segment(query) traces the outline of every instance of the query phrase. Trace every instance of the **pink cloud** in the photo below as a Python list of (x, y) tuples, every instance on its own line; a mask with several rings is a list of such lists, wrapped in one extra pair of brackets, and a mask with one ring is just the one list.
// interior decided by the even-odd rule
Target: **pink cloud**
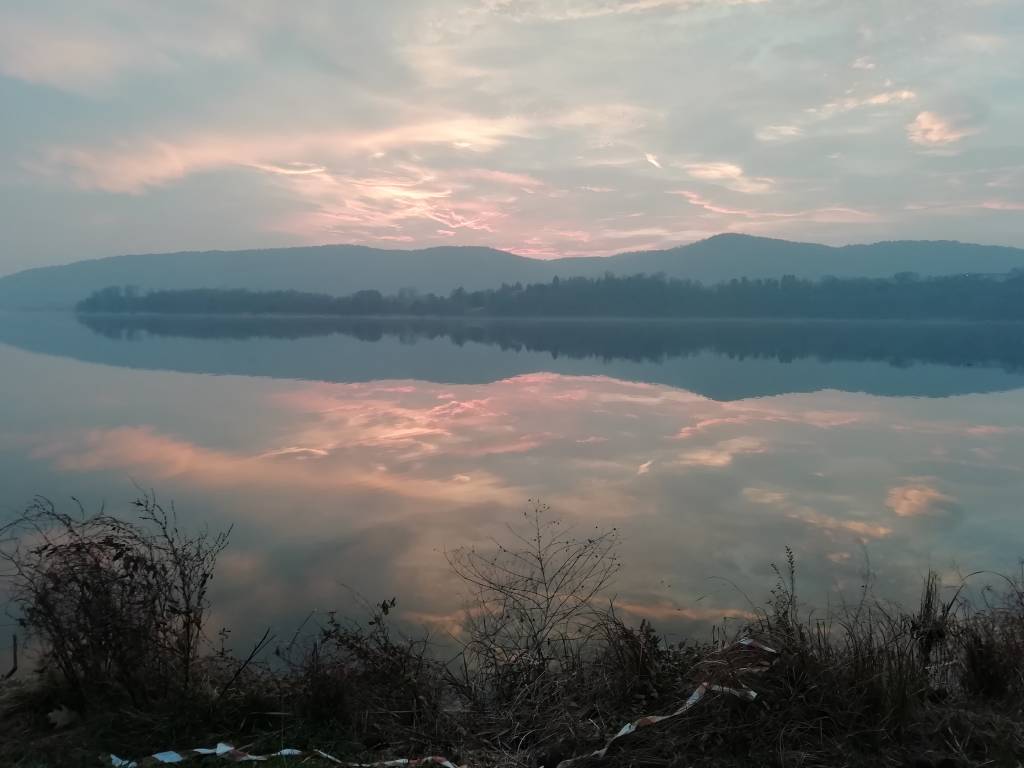
[[(59, 147), (49, 150), (38, 164), (38, 169), (59, 176), (66, 175), (79, 187), (118, 193), (136, 193), (192, 174), (227, 168), (252, 168), (276, 175), (297, 176), (324, 175), (326, 168), (325, 160), (363, 158), (371, 153), (391, 149), (431, 145), (459, 145), (464, 149), (487, 151), (512, 138), (528, 135), (529, 123), (517, 118), (485, 118), (463, 115), (454, 115), (424, 120), (407, 120), (403, 124), (374, 131), (359, 130), (273, 134), (232, 135), (211, 133), (194, 135), (175, 140), (145, 139), (104, 147)], [(386, 187), (369, 180), (366, 185)]]
[(809, 507), (798, 507), (791, 510), (787, 515), (791, 518), (800, 521), (808, 525), (828, 531), (852, 533), (867, 539), (880, 539), (885, 538), (892, 534), (892, 528), (883, 524), (865, 520), (841, 518), (821, 513)]
[(756, 221), (767, 222), (779, 220), (840, 223), (849, 222), (867, 222), (879, 219), (876, 214), (847, 207), (828, 207), (790, 212), (768, 211), (730, 207), (717, 204), (697, 193), (687, 190), (669, 190), (668, 194), (681, 196), (689, 203), (710, 213), (725, 217), (738, 217), (744, 219), (744, 226), (754, 226)]
[(730, 162), (702, 162), (685, 164), (683, 168), (692, 178), (719, 183), (724, 186), (735, 191), (746, 193), (762, 193), (770, 191), (776, 183), (772, 178), (758, 177), (751, 177), (746, 175), (742, 167)]
[(932, 479), (923, 478), (890, 488), (886, 497), (886, 506), (890, 509), (899, 517), (914, 517), (935, 515), (949, 510), (951, 505), (955, 504), (955, 499), (939, 491), (932, 483)]
[(766, 443), (759, 439), (751, 437), (740, 437), (719, 442), (712, 447), (690, 450), (679, 456), (678, 463), (684, 466), (697, 466), (711, 468), (722, 468), (730, 466), (738, 455), (765, 453), (768, 449)]
[(808, 115), (819, 118), (829, 118), (836, 115), (871, 106), (884, 106), (903, 103), (916, 100), (918, 95), (913, 91), (905, 89), (877, 93), (865, 96), (847, 96), (827, 103), (820, 107), (807, 110)]
[(914, 143), (926, 147), (943, 147), (957, 142), (970, 135), (974, 132), (967, 129), (955, 127), (951, 121), (933, 112), (923, 111), (918, 114), (914, 120), (907, 127), (908, 138)]

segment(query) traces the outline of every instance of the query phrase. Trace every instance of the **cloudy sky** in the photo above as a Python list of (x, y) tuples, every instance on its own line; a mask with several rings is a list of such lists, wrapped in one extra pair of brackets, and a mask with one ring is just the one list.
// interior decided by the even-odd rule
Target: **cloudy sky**
[(123, 0), (4, 0), (0, 13), (0, 272), (115, 253), (348, 242), (394, 247), (481, 243), (536, 256), (599, 254), (682, 243), (726, 230), (840, 244), (896, 238), (944, 238), (1024, 246), (1024, 5), (1017, 0), (334, 0), (177, 0), (174, 4)]

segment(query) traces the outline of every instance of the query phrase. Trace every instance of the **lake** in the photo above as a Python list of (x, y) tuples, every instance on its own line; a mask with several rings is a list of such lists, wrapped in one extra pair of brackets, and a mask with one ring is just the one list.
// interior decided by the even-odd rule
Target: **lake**
[(0, 316), (0, 516), (14, 516), (35, 494), (125, 512), (141, 487), (174, 504), (184, 525), (235, 526), (216, 579), (213, 626), (232, 625), (241, 636), (268, 625), (287, 636), (310, 610), (351, 610), (358, 594), (373, 602), (396, 596), (401, 619), (442, 633), (456, 626), (463, 595), (444, 558), (454, 548), (503, 540), (537, 499), (582, 534), (613, 525), (620, 531), (623, 569), (615, 587), (621, 613), (676, 633), (706, 632), (709, 623), (763, 603), (774, 580), (770, 566), (795, 550), (802, 599), (817, 605), (856, 594), (868, 573), (878, 595), (910, 603), (929, 567), (949, 578), (980, 568), (1014, 572), (1024, 551), (1024, 335), (1017, 325), (754, 322), (513, 322), (304, 318), (86, 317), (55, 313), (14, 313)]

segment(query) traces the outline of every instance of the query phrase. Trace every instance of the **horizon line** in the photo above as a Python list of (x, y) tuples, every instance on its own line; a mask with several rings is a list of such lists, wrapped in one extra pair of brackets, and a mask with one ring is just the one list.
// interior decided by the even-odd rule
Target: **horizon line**
[(566, 254), (549, 257), (535, 256), (484, 244), (461, 244), (400, 247), (347, 242), (259, 247), (196, 249), (120, 253), (104, 256), (94, 256), (67, 262), (29, 267), (0, 275), (0, 280), (24, 273), (50, 269), (57, 269), (77, 264), (123, 258), (210, 253), (211, 254), (323, 248), (361, 248), (378, 251), (396, 251), (409, 253), (432, 251), (444, 249), (474, 249), (489, 250), (533, 261), (547, 262), (569, 259), (611, 259), (626, 255), (669, 251), (689, 247), (700, 243), (722, 238), (741, 238), (799, 245), (808, 245), (834, 249), (863, 246), (867, 247), (884, 244), (907, 243), (940, 243), (1015, 250), (1024, 250), (1024, 247), (948, 239), (917, 239), (909, 238), (851, 242), (835, 245), (807, 240), (795, 240), (727, 231), (665, 247), (627, 250), (604, 254)]

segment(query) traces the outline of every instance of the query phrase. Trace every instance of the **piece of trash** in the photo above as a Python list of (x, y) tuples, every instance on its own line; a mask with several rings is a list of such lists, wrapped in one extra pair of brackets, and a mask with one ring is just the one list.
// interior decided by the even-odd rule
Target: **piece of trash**
[[(640, 728), (680, 716), (700, 702), (709, 691), (734, 696), (749, 701), (756, 699), (757, 693), (746, 686), (739, 688), (720, 685), (706, 681), (699, 684), (683, 704), (675, 711), (667, 715), (653, 715), (642, 717), (625, 725), (600, 749), (588, 754), (567, 759), (557, 764), (556, 768), (571, 768), (575, 763), (594, 758), (601, 759), (606, 755), (613, 742), (636, 731)], [(738, 645), (757, 649), (772, 654), (777, 654), (777, 651), (751, 638), (743, 638), (729, 648), (734, 648)], [(763, 671), (763, 669), (745, 668), (737, 671)]]
[[(234, 762), (264, 762), (276, 757), (298, 757), (315, 755), (347, 768), (414, 768), (425, 765), (436, 765), (442, 768), (458, 768), (445, 757), (435, 756), (413, 759), (398, 759), (367, 763), (353, 763), (345, 762), (319, 749), (314, 749), (307, 752), (293, 748), (285, 748), (273, 753), (259, 755), (247, 753), (225, 743), (218, 743), (214, 748), (195, 748), (179, 752), (171, 750), (152, 754), (143, 760), (143, 764), (155, 763), (162, 764), (172, 764), (184, 762), (194, 758), (215, 757)], [(139, 762), (125, 759), (110, 754), (110, 763), (113, 768), (139, 768)]]
[(47, 718), (57, 729), (70, 726), (79, 720), (78, 713), (70, 709), (65, 705), (53, 710), (48, 713)]
[(746, 637), (738, 641), (738, 644), (749, 647), (754, 647), (773, 654), (778, 654), (778, 651), (752, 638)]

